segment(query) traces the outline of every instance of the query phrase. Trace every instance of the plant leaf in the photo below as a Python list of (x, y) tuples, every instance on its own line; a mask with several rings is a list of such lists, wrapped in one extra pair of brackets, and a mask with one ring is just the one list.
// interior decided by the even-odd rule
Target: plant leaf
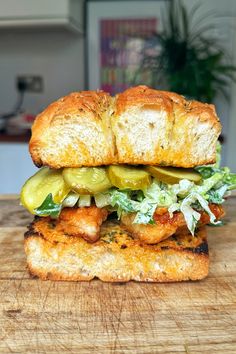
[[(143, 59), (139, 69), (135, 75), (135, 79), (136, 83), (141, 83), (147, 77), (152, 86), (161, 89), (168, 89), (184, 95), (190, 98), (207, 102), (212, 102), (216, 94), (220, 93), (228, 100), (228, 88), (230, 81), (236, 82), (236, 67), (232, 64), (232, 60), (221, 46), (218, 39), (212, 36), (207, 38), (206, 33), (216, 28), (217, 23), (212, 22), (217, 18), (216, 14), (209, 11), (201, 15), (197, 12), (201, 6), (200, 2), (191, 9), (188, 13), (182, 0), (173, 0), (166, 3), (165, 11), (162, 16), (164, 27), (163, 32), (159, 34), (153, 34), (153, 37), (161, 47), (160, 52), (154, 56), (149, 56), (144, 53)], [(212, 19), (211, 23), (208, 18)]]

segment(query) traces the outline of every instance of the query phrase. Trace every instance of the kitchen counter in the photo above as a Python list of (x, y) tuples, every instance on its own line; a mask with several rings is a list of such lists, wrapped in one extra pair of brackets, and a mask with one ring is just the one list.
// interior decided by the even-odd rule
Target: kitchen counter
[(207, 279), (197, 282), (163, 284), (137, 283), (133, 282), (122, 284), (103, 283), (97, 280), (86, 283), (60, 282), (43, 281), (29, 276), (25, 266), (25, 257), (23, 249), (23, 235), (26, 230), (26, 226), (33, 218), (19, 204), (17, 198), (0, 196), (0, 203), (0, 314), (0, 353), (154, 353), (220, 353), (236, 353), (236, 197), (230, 197), (226, 203), (227, 215), (225, 219), (227, 223), (224, 227), (209, 227), (209, 243), (211, 259), (210, 273)]
[(0, 133), (0, 143), (28, 143), (30, 139), (31, 134), (30, 130), (22, 134), (15, 135), (11, 135), (4, 133)]

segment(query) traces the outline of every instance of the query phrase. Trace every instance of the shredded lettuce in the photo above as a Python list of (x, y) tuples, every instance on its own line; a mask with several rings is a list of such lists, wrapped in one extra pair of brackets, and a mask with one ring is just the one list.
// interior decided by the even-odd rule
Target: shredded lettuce
[(166, 207), (171, 218), (175, 212), (182, 212), (184, 216), (187, 226), (193, 235), (201, 216), (201, 211), (205, 211), (209, 215), (211, 225), (217, 226), (222, 223), (216, 220), (215, 216), (209, 207), (209, 203), (222, 204), (232, 189), (236, 189), (236, 174), (230, 172), (229, 168), (225, 167), (220, 167), (220, 148), (218, 145), (217, 150), (217, 163), (214, 165), (200, 166), (195, 169), (201, 174), (202, 180), (200, 185), (186, 179), (180, 180), (179, 183), (172, 185), (166, 184), (155, 179), (147, 189), (134, 191), (130, 190), (121, 190), (114, 187), (105, 192), (92, 196), (86, 195), (82, 196), (71, 192), (64, 200), (61, 204), (55, 204), (50, 193), (41, 206), (35, 209), (35, 214), (43, 216), (49, 215), (53, 217), (57, 217), (63, 207), (72, 207), (76, 204), (79, 206), (90, 206), (93, 199), (97, 207), (101, 208), (106, 206), (111, 210), (117, 212), (119, 218), (126, 213), (136, 213), (133, 223), (142, 224), (153, 224), (155, 210), (159, 207)]
[(194, 231), (199, 220), (201, 215), (191, 207), (191, 198), (186, 198), (182, 203), (180, 206), (180, 210), (183, 214), (188, 228), (193, 235), (194, 233)]
[(222, 173), (218, 172), (216, 173), (210, 177), (204, 180), (203, 181), (202, 185), (193, 187), (193, 189), (197, 191), (198, 193), (203, 195), (205, 194), (211, 189), (219, 182), (221, 181), (223, 177)]
[(63, 201), (62, 204), (63, 207), (74, 207), (78, 201), (79, 199), (79, 195), (75, 193), (72, 192), (71, 191)]
[(199, 203), (201, 207), (210, 217), (210, 222), (213, 224), (217, 224), (217, 222), (215, 216), (210, 209), (207, 201), (200, 194), (196, 192), (193, 192), (187, 196), (182, 202), (180, 206), (180, 210), (183, 214), (188, 228), (193, 235), (194, 235), (194, 231), (198, 221), (200, 220), (201, 214), (192, 208), (192, 205), (197, 202)]
[[(236, 175), (235, 173), (231, 173), (229, 168), (228, 167), (218, 168), (210, 166), (200, 166), (202, 167), (197, 167), (196, 169), (201, 175), (204, 180), (209, 179), (209, 177), (213, 177), (213, 179), (216, 178), (217, 177), (214, 177), (216, 174), (219, 179), (220, 184), (217, 186), (227, 185), (227, 190), (231, 190), (236, 189)], [(221, 176), (221, 178), (218, 177), (220, 174)]]
[(154, 224), (153, 216), (155, 211), (157, 207), (157, 203), (151, 200), (145, 199), (140, 203), (140, 209), (137, 213), (135, 218), (133, 222), (139, 224)]
[(120, 218), (122, 212), (129, 213), (135, 212), (139, 210), (138, 206), (140, 202), (135, 201), (131, 199), (131, 191), (125, 190), (111, 190), (110, 194), (111, 200), (111, 205), (112, 207), (116, 207), (117, 209), (118, 218)]
[(184, 179), (183, 180), (179, 180), (181, 181), (177, 184), (172, 185), (171, 190), (172, 188), (173, 193), (180, 197), (181, 198), (183, 198), (188, 195), (193, 188), (194, 187), (194, 183), (188, 180)]
[(209, 214), (211, 225), (218, 225), (220, 222), (216, 220), (215, 216), (209, 208), (209, 203), (222, 204), (225, 196), (229, 193), (228, 191), (236, 187), (236, 174), (232, 174), (228, 168), (220, 168), (213, 166), (203, 166), (196, 169), (202, 174), (202, 182), (198, 185), (188, 180), (180, 180), (178, 184), (170, 185), (158, 181), (154, 179), (151, 185), (139, 195), (139, 199), (130, 191), (114, 190), (110, 192), (112, 201), (111, 205), (117, 209), (119, 217), (124, 213), (137, 212), (133, 223), (148, 224), (154, 224), (153, 216), (157, 207), (166, 207), (172, 218), (174, 212), (179, 211), (183, 213), (187, 226), (193, 235), (201, 215), (199, 211), (202, 210)]
[(172, 204), (168, 209), (168, 213), (169, 212), (171, 218), (173, 217), (173, 213), (180, 210), (180, 203), (176, 203)]
[(110, 193), (111, 199), (111, 206), (117, 209), (119, 219), (122, 213), (128, 213), (137, 212), (137, 213), (133, 223), (148, 224), (148, 223), (152, 224), (154, 223), (153, 216), (155, 211), (157, 207), (168, 207), (177, 201), (177, 197), (169, 187), (165, 184), (154, 180), (152, 184), (145, 190), (141, 193), (136, 193), (131, 191), (125, 190), (117, 190), (113, 189)]
[(91, 196), (89, 195), (80, 195), (77, 205), (80, 207), (89, 207), (91, 204)]
[(227, 191), (228, 187), (227, 185), (222, 185), (220, 188), (216, 189), (209, 190), (207, 194), (207, 199), (209, 203), (220, 204), (221, 204), (225, 201), (223, 197), (227, 195)]
[(97, 207), (100, 208), (107, 206), (111, 204), (111, 198), (109, 193), (99, 193), (94, 196), (94, 200)]
[(144, 191), (144, 195), (145, 199), (149, 199), (149, 200), (154, 202), (160, 207), (169, 207), (169, 206), (177, 201), (177, 199), (176, 195), (168, 185), (162, 182), (160, 182), (154, 179), (154, 180), (150, 187), (148, 188)]
[(228, 175), (227, 173), (224, 179), (224, 184), (225, 182), (228, 186), (228, 188), (226, 189), (231, 190), (236, 189), (236, 174), (232, 173), (228, 173)]

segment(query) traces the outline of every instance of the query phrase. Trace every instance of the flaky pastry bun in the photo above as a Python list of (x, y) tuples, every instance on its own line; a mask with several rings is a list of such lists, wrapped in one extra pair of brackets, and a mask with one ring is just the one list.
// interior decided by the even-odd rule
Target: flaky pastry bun
[(54, 168), (68, 167), (95, 166), (113, 164), (130, 164), (161, 165), (181, 167), (191, 167), (215, 162), (216, 154), (216, 144), (221, 130), (221, 126), (213, 105), (187, 100), (182, 96), (174, 93), (151, 89), (145, 86), (138, 86), (126, 90), (113, 98), (109, 94), (102, 91), (89, 91), (75, 92), (53, 103), (37, 116), (32, 128), (32, 136), (30, 142), (30, 152), (34, 163), (38, 166), (45, 165)]

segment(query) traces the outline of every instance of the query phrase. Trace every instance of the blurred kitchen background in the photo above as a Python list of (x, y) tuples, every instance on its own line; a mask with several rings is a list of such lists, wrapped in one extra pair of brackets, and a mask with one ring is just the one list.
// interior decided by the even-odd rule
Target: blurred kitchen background
[(223, 126), (222, 138), (223, 144), (223, 163), (236, 171), (236, 79), (236, 0), (160, 0), (152, 1), (146, 0), (132, 1), (112, 0), (108, 1), (58, 0), (0, 0), (0, 172), (0, 193), (19, 193), (22, 183), (36, 171), (28, 151), (28, 143), (30, 136), (30, 128), (36, 115), (51, 102), (72, 91), (101, 88), (114, 94), (130, 86), (142, 83), (156, 88), (173, 90), (188, 97), (215, 104)]

